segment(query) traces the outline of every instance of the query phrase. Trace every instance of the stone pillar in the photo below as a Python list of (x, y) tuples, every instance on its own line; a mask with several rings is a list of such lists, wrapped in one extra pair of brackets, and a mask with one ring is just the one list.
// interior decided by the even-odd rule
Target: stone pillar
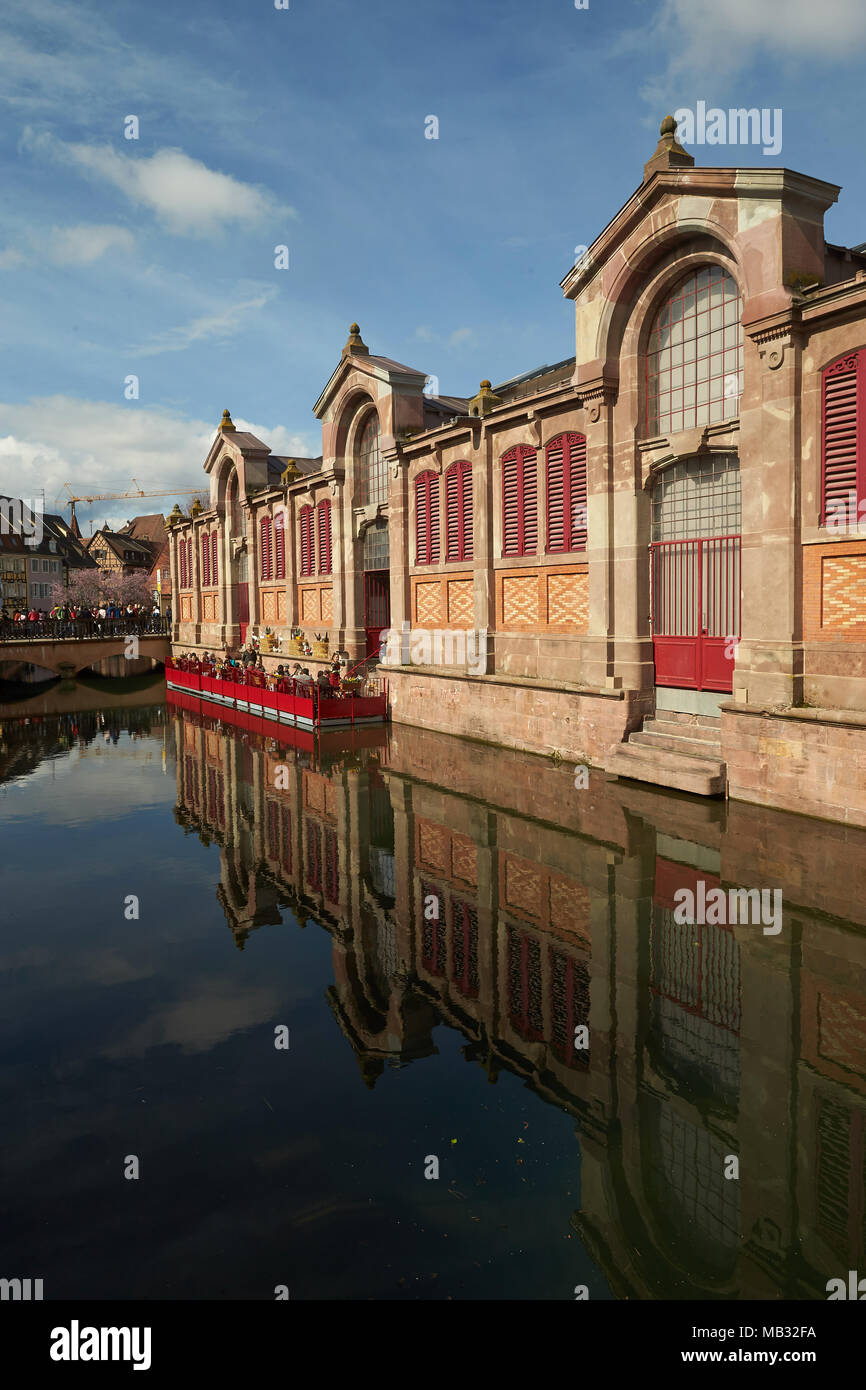
[(484, 426), (475, 437), (472, 455), (473, 591), (475, 633), (487, 631), (487, 673), (492, 674), (496, 670), (495, 651), (495, 577), (493, 548), (495, 504), (494, 493), (494, 460), (493, 437)]
[(790, 324), (785, 335), (779, 326), (755, 333), (746, 339), (746, 391), (741, 401), (740, 438), (742, 517), (742, 551), (741, 570), (742, 624), (734, 677), (734, 699), (754, 704), (802, 704), (804, 668), (802, 629), (802, 568), (800, 486), (801, 418), (800, 408), (801, 344)]
[(201, 640), (201, 551), (200, 547), (201, 533), (201, 526), (193, 523), (190, 528), (190, 533), (192, 541), (192, 564), (191, 621), (193, 625), (193, 644), (197, 646)]
[(259, 602), (259, 561), (258, 552), (257, 517), (249, 501), (245, 501), (242, 506), (247, 543), (248, 565), (249, 624), (249, 630), (260, 623)]
[(341, 483), (335, 483), (332, 488), (331, 504), (332, 600), (331, 652), (345, 643), (346, 610), (345, 533), (346, 524), (345, 503), (345, 489)]
[(392, 449), (382, 450), (389, 474), (389, 511), (388, 516), (390, 575), (390, 628), (400, 631), (404, 622), (412, 622), (411, 606), (408, 467), (401, 455), (400, 447), (396, 444)]

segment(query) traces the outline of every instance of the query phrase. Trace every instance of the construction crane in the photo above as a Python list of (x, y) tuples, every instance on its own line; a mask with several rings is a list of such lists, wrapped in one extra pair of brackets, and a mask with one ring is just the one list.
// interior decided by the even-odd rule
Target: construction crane
[(58, 497), (55, 501), (62, 502), (70, 507), (70, 525), (75, 518), (75, 507), (78, 502), (92, 503), (96, 501), (115, 500), (144, 497), (195, 496), (202, 492), (203, 488), (189, 489), (168, 488), (163, 490), (141, 490), (136, 479), (132, 478), (134, 489), (123, 492), (81, 495), (74, 494), (69, 483), (64, 484), (68, 494), (67, 498)]

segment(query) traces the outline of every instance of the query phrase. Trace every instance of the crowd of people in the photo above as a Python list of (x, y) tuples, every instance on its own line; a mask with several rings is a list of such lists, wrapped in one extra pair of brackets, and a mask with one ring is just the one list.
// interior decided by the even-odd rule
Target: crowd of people
[(135, 603), (123, 604), (110, 602), (93, 607), (61, 603), (55, 605), (49, 610), (19, 607), (3, 604), (0, 608), (0, 636), (7, 638), (48, 638), (114, 636), (145, 633), (166, 633), (170, 631), (171, 614), (162, 615), (157, 604), (151, 606)]
[(350, 672), (348, 655), (336, 653), (327, 667), (322, 667), (315, 676), (297, 661), (291, 666), (280, 664), (272, 671), (265, 671), (261, 654), (253, 649), (244, 649), (236, 655), (222, 655), (206, 652), (200, 655), (192, 653), (176, 658), (173, 664), (179, 669), (201, 674), (211, 678), (227, 680), (286, 694), (297, 693), (302, 694), (312, 689), (331, 698), (362, 694), (363, 678)]

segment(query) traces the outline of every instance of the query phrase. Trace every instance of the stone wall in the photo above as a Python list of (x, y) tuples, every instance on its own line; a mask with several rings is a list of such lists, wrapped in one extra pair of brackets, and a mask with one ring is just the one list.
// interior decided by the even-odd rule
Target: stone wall
[(653, 692), (580, 689), (495, 676), (466, 677), (405, 668), (386, 668), (392, 721), (545, 755), (558, 751), (563, 758), (600, 766), (614, 745), (623, 741), (632, 730), (639, 728)]
[(845, 711), (805, 709), (780, 711), (769, 708), (722, 705), (722, 754), (727, 766), (729, 795), (733, 798), (866, 827), (866, 716)]

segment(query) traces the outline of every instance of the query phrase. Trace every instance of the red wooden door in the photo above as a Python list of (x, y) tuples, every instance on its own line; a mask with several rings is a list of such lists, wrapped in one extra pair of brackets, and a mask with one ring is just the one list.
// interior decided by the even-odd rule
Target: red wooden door
[(737, 640), (740, 636), (740, 536), (718, 537), (658, 542), (651, 546), (652, 626), (656, 685), (722, 692), (731, 692)]
[(390, 575), (388, 570), (365, 572), (365, 610), (366, 656), (371, 657), (379, 652), (381, 632), (390, 626)]

